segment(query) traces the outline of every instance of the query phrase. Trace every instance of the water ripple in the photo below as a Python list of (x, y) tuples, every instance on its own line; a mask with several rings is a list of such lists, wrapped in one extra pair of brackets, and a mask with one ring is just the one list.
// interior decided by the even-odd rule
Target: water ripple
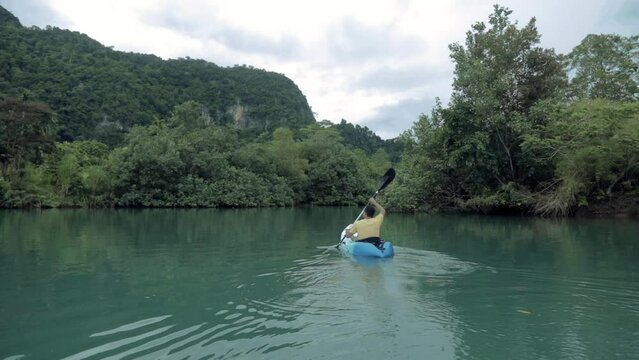
[(114, 329), (92, 334), (89, 337), (93, 337), (109, 335), (120, 332), (129, 331), (159, 322), (172, 316), (173, 315), (166, 315), (164, 316), (160, 316), (142, 320), (132, 323), (120, 326)]
[[(177, 314), (156, 316), (132, 322), (90, 335), (90, 337), (118, 336), (122, 338), (64, 358), (77, 360), (97, 356), (107, 359), (219, 359), (255, 357), (270, 359), (295, 358), (303, 348), (305, 354), (316, 354), (317, 358), (353, 357), (392, 358), (402, 354), (404, 358), (419, 358), (423, 353), (438, 354), (437, 358), (469, 358), (477, 349), (469, 349), (469, 339), (480, 339), (482, 348), (494, 351), (515, 335), (518, 342), (514, 349), (525, 349), (556, 341), (541, 334), (517, 334), (516, 330), (531, 325), (552, 333), (564, 329), (561, 348), (564, 357), (588, 352), (588, 348), (571, 329), (579, 329), (584, 321), (595, 321), (613, 308), (620, 314), (638, 314), (639, 289), (624, 287), (625, 283), (581, 276), (567, 277), (534, 269), (510, 268), (492, 268), (431, 251), (397, 248), (397, 256), (392, 260), (362, 264), (328, 251), (292, 261), (278, 271), (264, 271), (265, 266), (255, 270), (253, 286), (266, 288), (287, 284), (267, 297), (247, 290), (242, 297), (224, 300), (221, 305), (203, 307), (197, 323)], [(497, 318), (486, 321), (485, 314), (500, 314)], [(554, 311), (566, 313), (560, 317), (548, 315)], [(477, 298), (491, 299), (486, 302), (476, 302)]]
[(115, 341), (105, 344), (89, 349), (68, 357), (61, 360), (79, 360), (84, 359), (89, 357), (119, 348), (126, 345), (131, 344), (144, 339), (149, 338), (164, 332), (172, 328), (174, 326), (172, 325), (156, 329), (143, 334)]

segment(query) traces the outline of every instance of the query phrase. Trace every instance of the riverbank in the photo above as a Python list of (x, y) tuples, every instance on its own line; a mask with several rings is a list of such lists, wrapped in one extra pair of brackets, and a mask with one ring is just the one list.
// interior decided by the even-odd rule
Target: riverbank
[[(619, 197), (608, 200), (591, 201), (587, 205), (579, 206), (569, 213), (565, 218), (639, 218), (639, 196), (633, 196), (629, 197)], [(283, 206), (238, 206), (234, 207), (228, 206), (216, 207), (204, 206), (93, 206), (71, 205), (50, 206), (8, 207), (0, 207), (0, 210), (19, 210), (42, 209), (197, 209), (226, 209), (249, 208), (303, 208), (332, 207), (334, 206), (343, 207), (346, 205), (324, 205), (302, 204)], [(519, 208), (506, 208), (488, 212), (461, 208), (431, 209), (425, 208), (414, 213), (466, 214), (473, 214), (511, 216), (536, 217), (544, 217), (533, 213), (530, 209)], [(406, 213), (399, 211), (394, 211), (391, 207), (388, 212), (395, 213)], [(364, 206), (364, 204), (359, 204), (358, 206)]]
[(633, 197), (626, 197), (614, 198), (610, 200), (605, 200), (592, 202), (585, 206), (578, 207), (573, 215), (576, 217), (618, 217), (639, 218), (639, 196), (635, 196)]

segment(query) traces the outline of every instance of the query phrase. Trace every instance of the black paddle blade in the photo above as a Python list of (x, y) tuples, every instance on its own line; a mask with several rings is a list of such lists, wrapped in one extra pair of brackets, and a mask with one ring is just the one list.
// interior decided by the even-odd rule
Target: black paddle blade
[(384, 175), (382, 178), (382, 184), (379, 189), (378, 192), (380, 192), (388, 186), (394, 179), (396, 174), (394, 169), (390, 168)]

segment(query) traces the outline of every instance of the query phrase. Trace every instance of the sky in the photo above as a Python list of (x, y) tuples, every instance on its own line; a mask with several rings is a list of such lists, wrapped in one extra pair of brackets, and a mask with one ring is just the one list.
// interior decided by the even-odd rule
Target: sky
[[(446, 105), (451, 95), (454, 65), (449, 58), (449, 43), (464, 43), (466, 33), (476, 21), (487, 22), (497, 0), (369, 0), (365, 1), (341, 0), (108, 0), (0, 0), (0, 4), (19, 18), (24, 26), (55, 26), (80, 32), (116, 50), (153, 54), (166, 59), (185, 57), (207, 60), (221, 66), (248, 65), (283, 74), (294, 81), (306, 97), (317, 120), (346, 121), (368, 127), (383, 138), (392, 138), (409, 129), (422, 113), (429, 114), (437, 97)], [(542, 47), (553, 48), (559, 53), (568, 53), (589, 33), (615, 33), (627, 36), (639, 34), (639, 0), (501, 0), (499, 4), (513, 10), (511, 17), (522, 26), (535, 16)]]

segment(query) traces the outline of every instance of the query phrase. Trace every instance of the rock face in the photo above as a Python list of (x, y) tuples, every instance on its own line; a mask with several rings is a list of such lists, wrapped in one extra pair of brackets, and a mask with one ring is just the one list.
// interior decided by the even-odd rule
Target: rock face
[(249, 110), (248, 106), (245, 106), (238, 103), (238, 104), (231, 106), (227, 111), (232, 117), (234, 123), (236, 127), (241, 128), (249, 128), (250, 121), (247, 116)]

